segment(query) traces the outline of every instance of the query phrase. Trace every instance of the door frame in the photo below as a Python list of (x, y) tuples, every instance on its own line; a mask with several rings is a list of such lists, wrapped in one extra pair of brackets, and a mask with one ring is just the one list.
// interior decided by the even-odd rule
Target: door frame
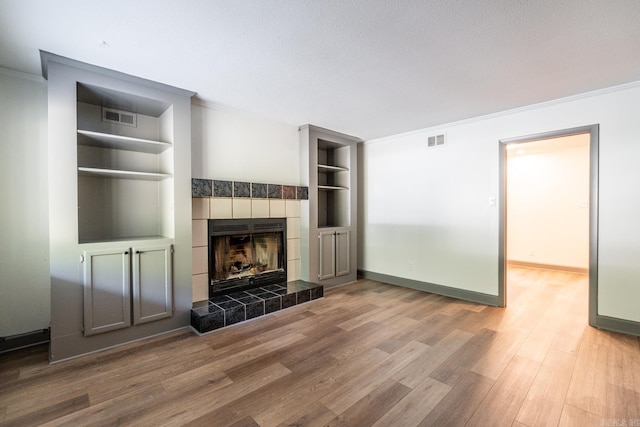
[(598, 168), (599, 162), (599, 124), (584, 126), (529, 135), (504, 139), (499, 140), (499, 272), (499, 283), (498, 302), (501, 307), (507, 307), (506, 270), (506, 205), (506, 152), (508, 144), (516, 144), (589, 133), (590, 137), (589, 151), (590, 149), (589, 196), (589, 298), (588, 318), (590, 326), (597, 326), (598, 312), (598, 209), (599, 204), (598, 200), (599, 180)]

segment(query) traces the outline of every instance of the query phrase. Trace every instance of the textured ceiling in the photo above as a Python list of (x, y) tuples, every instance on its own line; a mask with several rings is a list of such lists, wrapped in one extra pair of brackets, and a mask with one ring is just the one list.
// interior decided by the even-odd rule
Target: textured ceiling
[(636, 0), (299, 0), (112, 0), (99, 2), (83, 0), (0, 0), (0, 67), (40, 75), (39, 49), (63, 56), (198, 92), (201, 100), (295, 125), (309, 123), (368, 139), (372, 139), (640, 80), (640, 1)]

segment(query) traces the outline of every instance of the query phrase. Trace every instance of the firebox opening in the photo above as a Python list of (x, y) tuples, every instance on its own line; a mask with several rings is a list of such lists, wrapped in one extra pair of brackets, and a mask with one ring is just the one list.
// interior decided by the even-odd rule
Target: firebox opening
[(286, 282), (286, 219), (282, 218), (275, 219), (209, 220), (209, 266), (210, 286), (209, 293), (210, 297), (222, 294), (265, 285)]
[(219, 236), (213, 237), (215, 271), (213, 275), (213, 280), (224, 280), (254, 275), (277, 270), (284, 270), (283, 260), (279, 256), (282, 250), (279, 233), (261, 233), (260, 234), (233, 236)]

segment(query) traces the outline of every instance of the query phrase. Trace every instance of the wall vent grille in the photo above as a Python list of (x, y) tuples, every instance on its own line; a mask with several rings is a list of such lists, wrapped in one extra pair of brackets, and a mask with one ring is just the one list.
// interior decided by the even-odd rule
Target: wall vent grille
[(427, 147), (430, 148), (440, 147), (445, 145), (446, 141), (445, 134), (441, 134), (437, 135), (429, 136), (427, 140)]
[(114, 123), (133, 127), (137, 127), (137, 114), (130, 112), (103, 107), (102, 110), (102, 122)]

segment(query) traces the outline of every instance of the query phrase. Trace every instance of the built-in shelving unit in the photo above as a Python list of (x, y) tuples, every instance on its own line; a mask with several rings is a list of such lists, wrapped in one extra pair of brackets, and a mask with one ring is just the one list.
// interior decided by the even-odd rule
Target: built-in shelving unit
[(123, 150), (158, 154), (170, 148), (171, 144), (166, 142), (137, 138), (116, 135), (105, 133), (79, 129), (77, 132), (79, 136), (77, 144), (82, 145)]
[(188, 326), (191, 306), (191, 136), (191, 92), (48, 53), (41, 52), (43, 75), (48, 81), (49, 194), (51, 307), (50, 361), (55, 362)]
[(319, 185), (316, 187), (320, 190), (332, 191), (335, 190), (347, 190), (350, 188), (346, 187), (335, 186), (323, 185)]
[[(78, 180), (78, 226), (79, 242), (86, 243), (108, 240), (127, 240), (144, 237), (173, 238), (173, 226), (166, 210), (173, 204), (172, 188), (173, 162), (172, 107), (166, 103), (84, 83), (77, 83), (77, 126)], [(120, 123), (104, 119), (105, 113), (115, 111), (115, 117), (124, 114), (131, 118), (131, 123)]]
[[(332, 175), (341, 172), (347, 172), (350, 170), (345, 167), (334, 166), (322, 164), (317, 165), (319, 177), (318, 182), (331, 182), (335, 181)], [(350, 188), (347, 186), (331, 185), (326, 185), (318, 184), (318, 189), (331, 191), (336, 190), (347, 190)]]
[(132, 171), (127, 171), (111, 169), (104, 169), (83, 167), (79, 167), (78, 170), (80, 176), (89, 176), (120, 179), (134, 179), (158, 181), (171, 178), (171, 175), (167, 174)]
[(302, 242), (303, 254), (303, 278), (307, 280), (329, 286), (348, 283), (356, 280), (357, 241), (356, 234), (356, 193), (357, 143), (361, 140), (357, 138), (309, 125), (300, 127), (300, 143), (301, 163), (308, 166), (308, 170), (303, 170), (303, 184), (309, 185), (309, 215), (304, 217)]
[(349, 190), (351, 182), (350, 167), (350, 147), (336, 142), (319, 139), (317, 145), (317, 195), (318, 227), (344, 227), (350, 225), (350, 194)]

